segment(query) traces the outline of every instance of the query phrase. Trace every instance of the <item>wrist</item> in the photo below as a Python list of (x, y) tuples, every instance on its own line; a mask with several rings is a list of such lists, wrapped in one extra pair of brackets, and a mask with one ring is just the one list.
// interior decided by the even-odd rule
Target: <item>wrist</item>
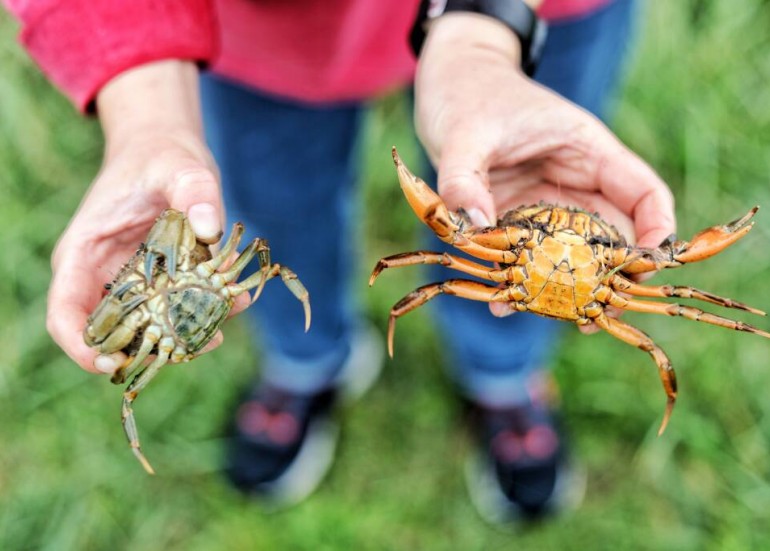
[(421, 57), (421, 61), (428, 52), (438, 50), (459, 53), (469, 48), (483, 49), (502, 56), (517, 67), (521, 60), (521, 47), (518, 37), (503, 23), (485, 15), (467, 12), (453, 12), (445, 14), (431, 22)]
[(191, 61), (165, 60), (139, 66), (124, 72), (110, 80), (99, 92), (96, 99), (97, 109), (107, 144), (107, 152), (119, 150), (137, 139), (167, 135), (192, 135), (202, 139), (203, 130), (198, 88), (198, 68)]
[[(464, 24), (453, 33), (445, 47), (452, 49), (456, 45), (455, 37), (459, 39), (469, 32), (471, 40), (479, 42), (486, 48), (490, 47), (499, 49), (510, 58), (516, 60), (526, 75), (533, 76), (540, 60), (547, 36), (547, 25), (537, 17), (536, 10), (541, 0), (422, 0), (409, 36), (411, 47), (416, 56), (420, 57), (426, 36), (434, 23), (446, 19), (447, 14), (474, 14), (502, 24), (514, 35), (506, 37), (492, 26), (487, 26), (488, 34), (481, 23), (474, 23), (474, 18), (463, 18)], [(518, 56), (512, 55), (511, 38), (518, 44)]]

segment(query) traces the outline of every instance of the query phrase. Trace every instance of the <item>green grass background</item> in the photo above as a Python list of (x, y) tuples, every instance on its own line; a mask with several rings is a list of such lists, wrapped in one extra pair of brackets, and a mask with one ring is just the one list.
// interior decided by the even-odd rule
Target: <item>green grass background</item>
[[(148, 478), (128, 450), (119, 421), (120, 389), (77, 368), (47, 337), (44, 321), (51, 249), (99, 166), (102, 141), (97, 123), (80, 117), (35, 69), (15, 41), (16, 24), (0, 14), (0, 399), (0, 549), (463, 549), (770, 549), (770, 341), (685, 320), (629, 314), (626, 318), (652, 335), (670, 355), (679, 374), (681, 396), (666, 434), (655, 437), (665, 401), (654, 366), (646, 354), (602, 334), (587, 337), (568, 327), (554, 368), (576, 456), (588, 467), (588, 493), (584, 505), (574, 513), (514, 534), (484, 525), (468, 503), (460, 474), (469, 444), (452, 391), (441, 369), (441, 347), (425, 310), (400, 320), (396, 356), (369, 397), (344, 413), (344, 436), (333, 471), (312, 499), (289, 511), (271, 513), (231, 492), (219, 475), (221, 432), (234, 396), (253, 373), (256, 347), (237, 320), (226, 325), (227, 345), (185, 367), (169, 367), (139, 400), (136, 410), (145, 449), (160, 475)], [(681, 0), (648, 3), (639, 45), (614, 121), (619, 136), (658, 170), (675, 191), (681, 236), (733, 219), (757, 203), (764, 207), (750, 236), (713, 260), (656, 276), (654, 281), (691, 284), (768, 309), (770, 296), (770, 2), (758, 0)], [(370, 291), (365, 276), (378, 257), (415, 248), (420, 226), (400, 194), (390, 160), (390, 144), (401, 144), (408, 159), (413, 142), (404, 102), (392, 98), (379, 103), (369, 119), (364, 145), (366, 176), (360, 239), (368, 248), (359, 265), (359, 290), (369, 317), (383, 328), (391, 305), (423, 279), (419, 269), (390, 272)]]

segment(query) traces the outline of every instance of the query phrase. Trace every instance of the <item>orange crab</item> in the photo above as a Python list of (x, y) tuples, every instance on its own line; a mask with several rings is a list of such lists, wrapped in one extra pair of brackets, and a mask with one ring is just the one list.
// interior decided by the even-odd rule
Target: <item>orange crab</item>
[(383, 269), (423, 264), (437, 264), (495, 283), (491, 285), (465, 279), (453, 279), (420, 287), (394, 305), (390, 313), (388, 332), (388, 353), (392, 356), (395, 320), (442, 293), (479, 301), (507, 303), (512, 310), (533, 313), (582, 325), (593, 323), (613, 336), (648, 352), (656, 363), (668, 399), (659, 434), (663, 432), (669, 420), (677, 395), (675, 372), (666, 354), (641, 330), (607, 315), (606, 307), (683, 317), (770, 338), (770, 333), (744, 323), (708, 313), (694, 307), (638, 299), (634, 297), (675, 297), (695, 299), (760, 315), (765, 313), (744, 304), (687, 286), (647, 286), (634, 282), (628, 276), (682, 265), (711, 257), (737, 241), (751, 230), (758, 206), (731, 223), (706, 229), (688, 241), (676, 240), (673, 235), (655, 249), (630, 247), (616, 229), (595, 215), (575, 208), (544, 204), (520, 207), (502, 214), (496, 227), (474, 227), (464, 211), (451, 212), (436, 193), (409, 171), (393, 148), (393, 158), (403, 192), (415, 213), (439, 238), (470, 255), (497, 264), (489, 266), (446, 253), (419, 251), (389, 256), (377, 262), (369, 282), (371, 286)]

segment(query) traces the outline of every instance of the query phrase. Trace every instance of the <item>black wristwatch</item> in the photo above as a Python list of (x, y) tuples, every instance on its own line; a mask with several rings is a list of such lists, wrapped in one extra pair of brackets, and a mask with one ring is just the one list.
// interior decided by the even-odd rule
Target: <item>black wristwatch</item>
[(417, 17), (410, 34), (410, 43), (413, 51), (418, 58), (426, 37), (427, 31), (426, 27), (429, 22), (439, 16), (452, 11), (477, 13), (491, 17), (505, 24), (517, 35), (521, 44), (521, 62), (522, 68), (529, 77), (533, 75), (541, 56), (547, 33), (547, 26), (523, 0), (422, 0), (419, 8)]

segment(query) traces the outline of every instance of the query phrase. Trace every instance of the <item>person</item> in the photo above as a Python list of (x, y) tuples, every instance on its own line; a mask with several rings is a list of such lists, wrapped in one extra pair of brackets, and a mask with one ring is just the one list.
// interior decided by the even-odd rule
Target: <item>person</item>
[[(493, 16), (463, 10), (447, 12), (430, 21), (417, 63), (406, 42), (420, 1), (345, 0), (274, 2), (235, 0), (97, 1), (5, 0), (22, 23), (21, 40), (42, 69), (83, 111), (97, 113), (105, 135), (104, 161), (100, 171), (56, 247), (48, 303), (48, 330), (57, 343), (83, 370), (112, 374), (124, 357), (99, 355), (84, 344), (81, 332), (110, 275), (132, 253), (162, 209), (170, 206), (186, 213), (199, 240), (216, 242), (227, 216), (244, 222), (249, 234), (267, 238), (280, 262), (294, 269), (311, 293), (313, 328), (304, 335), (301, 310), (276, 285), (250, 309), (264, 342), (261, 376), (235, 413), (225, 472), (238, 489), (282, 502), (299, 501), (319, 482), (333, 454), (332, 410), (346, 388), (364, 389), (376, 376), (383, 347), (351, 300), (351, 214), (357, 171), (355, 146), (368, 99), (414, 82), (414, 118), (419, 139), (437, 172), (437, 190), (450, 209), (465, 208), (475, 225), (494, 225), (498, 212), (541, 200), (596, 210), (639, 246), (656, 246), (675, 229), (671, 192), (650, 167), (625, 147), (603, 124), (632, 33), (634, 0), (523, 0), (551, 24), (534, 80), (523, 73), (520, 62), (530, 54), (520, 34)], [(438, 300), (438, 318), (449, 348), (452, 375), (473, 411), (481, 461), (470, 482), (474, 501), (488, 518), (499, 520), (547, 512), (557, 504), (568, 473), (564, 443), (543, 389), (544, 370), (557, 335), (552, 321), (525, 314), (503, 317), (508, 309), (464, 300)], [(521, 6), (522, 0), (501, 0), (500, 4)]]

